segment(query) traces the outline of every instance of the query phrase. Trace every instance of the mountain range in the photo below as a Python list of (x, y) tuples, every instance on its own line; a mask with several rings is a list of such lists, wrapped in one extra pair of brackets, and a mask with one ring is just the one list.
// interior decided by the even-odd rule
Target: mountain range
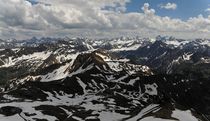
[(164, 36), (158, 36), (153, 39), (149, 38), (133, 37), (123, 37), (111, 39), (98, 39), (76, 38), (38, 38), (34, 37), (27, 40), (18, 40), (14, 39), (6, 40), (0, 40), (0, 121), (178, 121), (210, 121), (210, 115), (210, 39), (201, 39), (187, 40)]

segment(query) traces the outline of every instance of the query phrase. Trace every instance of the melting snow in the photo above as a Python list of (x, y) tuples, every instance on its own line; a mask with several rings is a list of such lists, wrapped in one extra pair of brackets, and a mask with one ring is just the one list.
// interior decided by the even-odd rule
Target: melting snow
[[(100, 114), (98, 118), (101, 120), (99, 121), (118, 121), (123, 119), (124, 118), (128, 117), (128, 116), (114, 112), (107, 112), (103, 111), (101, 112), (100, 113)], [(132, 121), (134, 121), (133, 119)]]
[(187, 110), (188, 111), (183, 111), (176, 109), (174, 112), (173, 110), (172, 117), (179, 119), (179, 121), (199, 121), (192, 115), (191, 111)]
[(17, 114), (9, 117), (6, 117), (2, 115), (0, 115), (0, 121), (26, 121), (24, 119), (20, 117), (21, 116)]
[(82, 68), (83, 66), (80, 67), (80, 68), (73, 72), (68, 75), (70, 77), (77, 74), (86, 72), (87, 71), (91, 69), (92, 69), (94, 64), (89, 64), (91, 65), (87, 65), (89, 66), (84, 69)]
[(57, 69), (52, 72), (45, 75), (41, 76), (42, 79), (39, 81), (43, 82), (47, 82), (57, 80), (63, 79), (63, 78), (67, 77), (68, 73), (68, 70), (67, 70), (70, 65), (69, 64), (69, 63), (66, 64)]
[(191, 111), (187, 110), (189, 111), (183, 111), (176, 109), (175, 109), (172, 114), (171, 117), (178, 119), (177, 120), (170, 119), (166, 119), (158, 118), (150, 116), (142, 119), (139, 121), (178, 121), (176, 120), (182, 121), (198, 121), (198, 119), (197, 119), (192, 115)]
[(193, 55), (193, 53), (191, 54), (184, 54), (183, 57), (184, 60), (190, 60), (192, 55)]
[(157, 84), (153, 83), (154, 84), (146, 84), (145, 87), (145, 93), (146, 93), (150, 95), (157, 95), (158, 94), (157, 89), (158, 85), (157, 87)]
[(165, 119), (153, 117), (149, 116), (151, 117), (147, 117), (140, 120), (141, 121), (175, 121), (173, 120)]
[(134, 79), (131, 79), (129, 82), (130, 85), (134, 85), (135, 82), (141, 78), (138, 77)]
[(153, 111), (155, 111), (160, 108), (159, 105), (155, 104), (152, 104), (150, 105), (145, 108), (141, 110), (141, 112), (132, 118), (131, 118), (126, 121), (136, 121), (140, 119), (145, 115)]
[(86, 89), (87, 85), (81, 81), (82, 80), (78, 77), (76, 77), (78, 82), (83, 89), (84, 94), (86, 94)]

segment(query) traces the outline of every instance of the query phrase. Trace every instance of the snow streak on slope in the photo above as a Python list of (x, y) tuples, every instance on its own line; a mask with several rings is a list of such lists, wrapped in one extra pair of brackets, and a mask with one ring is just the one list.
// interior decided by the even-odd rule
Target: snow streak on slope
[(66, 64), (60, 67), (52, 72), (45, 75), (41, 75), (40, 78), (41, 76), (41, 80), (39, 81), (43, 82), (47, 82), (55, 80), (59, 80), (64, 78), (67, 77), (68, 73), (69, 75), (68, 70), (71, 65), (69, 64), (71, 63), (66, 63)]
[(146, 117), (140, 120), (141, 121), (178, 121), (176, 120), (181, 121), (200, 121), (192, 115), (191, 111), (187, 110), (189, 111), (182, 111), (178, 109), (175, 109), (172, 114), (171, 117), (176, 119), (166, 119), (162, 118), (152, 117), (153, 116)]
[[(44, 52), (35, 52), (32, 54), (27, 55), (23, 55), (20, 57), (15, 58), (9, 57), (8, 58), (4, 65), (0, 66), (3, 67), (7, 67), (14, 66), (16, 64), (21, 63), (21, 61), (42, 61), (46, 59), (50, 56), (52, 52), (47, 51), (49, 52), (42, 51)], [(41, 64), (40, 62), (38, 66), (37, 64), (37, 67)]]

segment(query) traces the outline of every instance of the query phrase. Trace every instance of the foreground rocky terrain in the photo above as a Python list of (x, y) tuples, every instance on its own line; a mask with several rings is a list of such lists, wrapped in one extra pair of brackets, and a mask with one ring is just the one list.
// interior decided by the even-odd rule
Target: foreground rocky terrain
[(178, 121), (208, 121), (210, 118), (210, 65), (210, 40), (203, 40), (199, 39), (193, 40), (183, 40), (170, 37), (161, 37), (159, 36), (155, 39), (143, 38), (127, 38), (105, 39), (95, 40), (79, 38), (69, 39), (71, 38), (43, 38), (39, 39), (35, 38), (28, 40), (19, 41), (15, 40), (2, 40), (0, 43), (0, 80), (1, 84), (0, 103), (0, 121), (98, 121)]

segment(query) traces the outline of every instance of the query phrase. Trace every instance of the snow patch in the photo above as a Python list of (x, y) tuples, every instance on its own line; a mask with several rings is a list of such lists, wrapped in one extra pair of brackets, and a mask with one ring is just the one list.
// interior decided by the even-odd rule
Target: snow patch
[(150, 95), (157, 95), (158, 94), (157, 89), (158, 85), (157, 87), (157, 84), (153, 83), (154, 84), (145, 84), (145, 93), (149, 94)]

